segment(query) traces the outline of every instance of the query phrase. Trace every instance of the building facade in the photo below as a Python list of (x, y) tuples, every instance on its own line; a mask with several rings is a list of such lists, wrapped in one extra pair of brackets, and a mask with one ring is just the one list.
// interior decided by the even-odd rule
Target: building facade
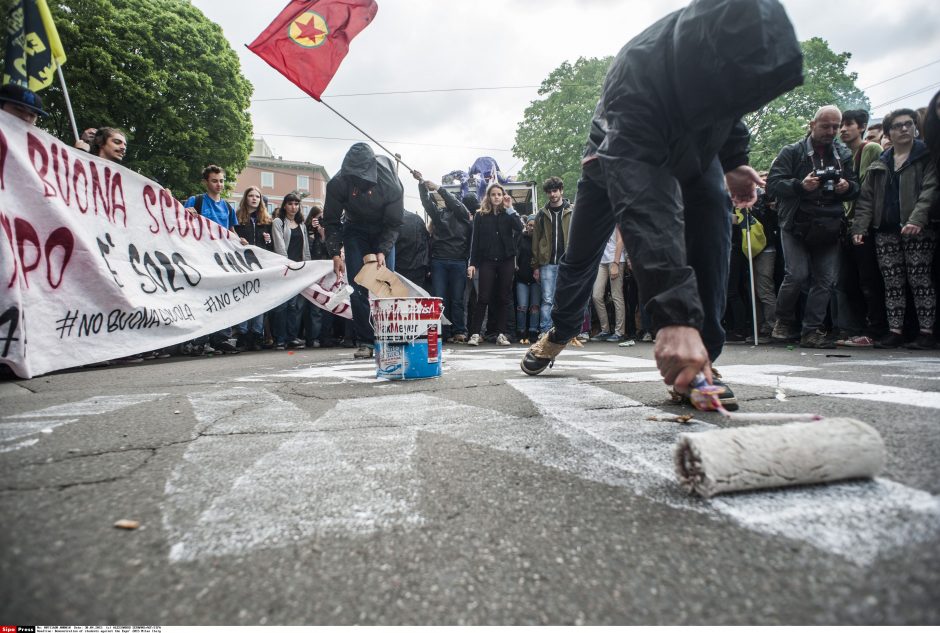
[(262, 139), (254, 139), (254, 149), (248, 159), (246, 168), (237, 176), (235, 184), (227, 200), (237, 208), (246, 189), (251, 186), (258, 187), (267, 200), (268, 209), (273, 215), (280, 206), (284, 196), (293, 191), (302, 197), (302, 208), (305, 215), (311, 206), (318, 205), (322, 207), (325, 197), (325, 187), (330, 177), (323, 166), (307, 162), (284, 160), (281, 156), (276, 156), (266, 142)]

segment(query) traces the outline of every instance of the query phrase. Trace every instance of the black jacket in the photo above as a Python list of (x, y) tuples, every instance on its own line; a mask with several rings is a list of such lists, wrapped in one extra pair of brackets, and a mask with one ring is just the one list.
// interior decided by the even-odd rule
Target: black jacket
[(501, 261), (514, 258), (516, 254), (516, 248), (515, 233), (522, 231), (522, 224), (518, 214), (514, 212), (511, 214), (501, 211), (497, 213), (486, 213), (478, 212), (474, 214), (470, 258), (470, 265), (475, 267), (486, 261)]
[(342, 231), (344, 222), (362, 231), (379, 237), (379, 250), (387, 256), (394, 245), (402, 223), (403, 209), (403, 187), (395, 172), (394, 163), (387, 156), (376, 156), (367, 143), (356, 143), (346, 153), (340, 172), (327, 182), (323, 219), (327, 235), (327, 246), (332, 256), (339, 256), (342, 245)]
[(445, 205), (443, 209), (439, 208), (423, 183), (419, 183), (419, 193), (425, 210), (432, 223), (432, 235), (431, 258), (438, 259), (466, 260), (469, 254), (470, 238), (472, 230), (471, 218), (467, 208), (448, 191), (442, 187), (437, 190), (443, 199)]
[[(273, 241), (271, 237), (272, 224), (256, 224), (254, 220), (254, 213), (251, 220), (245, 223), (240, 223), (232, 228), (239, 237), (246, 240), (251, 246), (255, 246), (269, 251), (273, 251)], [(268, 240), (263, 239), (265, 232), (268, 236)]]
[[(778, 203), (777, 211), (780, 229), (792, 231), (795, 213), (802, 200), (812, 195), (802, 188), (802, 181), (814, 168), (812, 139), (808, 136), (802, 140), (784, 147), (772, 164), (767, 180), (767, 193), (775, 198)], [(834, 194), (833, 200), (840, 203), (856, 199), (860, 191), (859, 181), (855, 172), (852, 152), (837, 139), (831, 146), (830, 162), (838, 161), (841, 165), (842, 178), (849, 182), (850, 188), (843, 194)]]
[(429, 264), (429, 244), (430, 236), (422, 218), (413, 212), (405, 211), (403, 215), (403, 223), (395, 245), (395, 268), (402, 270), (417, 270), (426, 269)]
[(532, 247), (533, 237), (531, 233), (527, 234), (520, 232), (517, 237), (517, 251), (515, 281), (527, 284), (535, 283), (532, 264), (531, 260), (532, 256)]
[(677, 226), (685, 211), (680, 185), (693, 183), (719, 159), (725, 172), (746, 163), (748, 132), (739, 119), (802, 83), (802, 55), (793, 28), (778, 0), (695, 0), (685, 8), (663, 18), (627, 43), (614, 59), (606, 77), (586, 151), (586, 160), (596, 155), (600, 166), (585, 167), (585, 173), (606, 188), (616, 215), (622, 218), (623, 237), (645, 305), (656, 329), (672, 324), (702, 328), (704, 315), (693, 270), (687, 264), (684, 232), (675, 230), (665, 239), (651, 237), (650, 226)]

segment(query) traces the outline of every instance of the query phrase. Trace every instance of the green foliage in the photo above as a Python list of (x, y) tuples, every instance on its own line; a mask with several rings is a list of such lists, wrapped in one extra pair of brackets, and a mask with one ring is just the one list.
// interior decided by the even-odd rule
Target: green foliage
[(801, 48), (804, 55), (804, 84), (778, 98), (757, 112), (745, 117), (745, 122), (752, 133), (750, 162), (757, 170), (766, 170), (784, 145), (800, 140), (808, 132), (808, 124), (819, 107), (832, 104), (842, 109), (870, 109), (870, 102), (865, 93), (856, 86), (857, 74), (845, 72), (852, 53), (834, 53), (825, 40), (815, 37), (801, 43)]
[[(128, 132), (127, 166), (171, 188), (178, 197), (202, 191), (201, 172), (205, 164), (216, 163), (233, 176), (243, 170), (252, 147), (252, 128), (248, 109), (253, 87), (241, 73), (239, 60), (220, 29), (187, 0), (48, 0), (68, 59), (62, 66), (79, 128), (113, 126)], [(39, 125), (62, 140), (74, 141), (59, 81), (40, 93), (51, 116), (41, 118)], [(6, 14), (12, 0), (2, 0), (0, 6)]]
[(601, 87), (612, 57), (602, 58), (580, 58), (573, 64), (566, 61), (553, 71), (541, 84), (539, 95), (545, 98), (533, 102), (525, 111), (523, 120), (517, 129), (513, 151), (525, 164), (519, 179), (541, 182), (552, 175), (562, 178), (571, 197), (580, 173), (580, 162), (587, 138), (591, 119), (601, 92)]

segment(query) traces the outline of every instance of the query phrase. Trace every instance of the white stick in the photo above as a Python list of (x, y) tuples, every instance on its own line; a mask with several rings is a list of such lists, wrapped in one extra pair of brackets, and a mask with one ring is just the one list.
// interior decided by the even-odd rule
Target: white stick
[(756, 303), (757, 299), (755, 286), (754, 271), (752, 255), (752, 247), (750, 227), (750, 209), (744, 208), (744, 218), (746, 225), (746, 236), (747, 242), (751, 296), (752, 311), (754, 346), (758, 346), (758, 329)]
[(57, 64), (57, 73), (59, 77), (64, 96), (67, 109), (76, 142), (80, 141), (80, 138), (69, 95), (61, 65)]

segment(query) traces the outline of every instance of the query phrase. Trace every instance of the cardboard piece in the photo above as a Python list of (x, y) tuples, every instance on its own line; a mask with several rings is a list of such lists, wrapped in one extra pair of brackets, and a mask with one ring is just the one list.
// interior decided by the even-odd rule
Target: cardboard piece
[(364, 265), (353, 281), (369, 290), (371, 297), (376, 298), (427, 296), (427, 293), (386, 267), (378, 268), (375, 256), (371, 254), (363, 257)]

